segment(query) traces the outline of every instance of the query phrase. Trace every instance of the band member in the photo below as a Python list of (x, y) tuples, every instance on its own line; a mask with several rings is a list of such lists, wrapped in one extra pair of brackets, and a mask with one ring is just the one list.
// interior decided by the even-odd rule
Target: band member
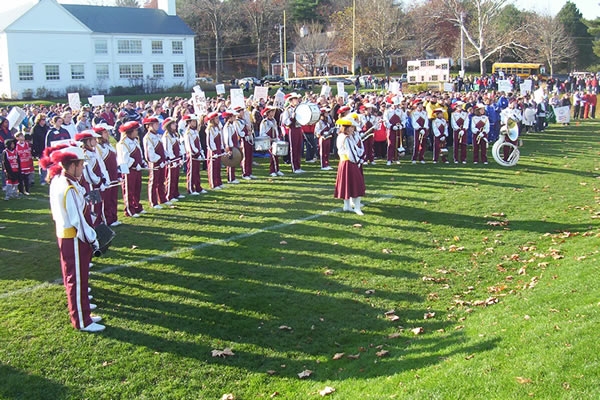
[(205, 121), (207, 124), (206, 130), (207, 144), (207, 171), (210, 189), (219, 190), (223, 188), (221, 174), (221, 161), (220, 156), (224, 151), (222, 143), (221, 127), (219, 120), (219, 114), (216, 112), (212, 112), (205, 117)]
[(448, 130), (448, 125), (446, 120), (444, 117), (444, 109), (440, 108), (434, 110), (435, 119), (432, 122), (432, 130), (434, 137), (433, 163), (437, 163), (439, 158), (444, 163), (448, 163), (447, 157), (445, 152), (442, 152), (442, 149), (446, 149), (447, 144)]
[(343, 211), (352, 211), (351, 204), (353, 204), (355, 213), (359, 215), (363, 215), (361, 208), (361, 198), (366, 192), (364, 177), (360, 170), (359, 165), (363, 152), (363, 148), (358, 146), (354, 135), (355, 127), (355, 123), (349, 119), (344, 118), (336, 120), (336, 123), (339, 127), (339, 133), (337, 139), (337, 145), (339, 158), (339, 162), (334, 193), (334, 198), (339, 198), (344, 200)]
[[(509, 119), (513, 119), (515, 121), (520, 124), (523, 118), (522, 112), (518, 109), (517, 104), (517, 100), (513, 98), (509, 102), (508, 107), (502, 111), (500, 116), (502, 125), (506, 125)], [(503, 151), (503, 159), (506, 161), (512, 152), (512, 149), (508, 146), (504, 146)], [(514, 146), (518, 146), (518, 140), (511, 140), (507, 134), (505, 137), (505, 141), (514, 145)]]
[(83, 174), (85, 154), (80, 147), (60, 145), (46, 149), (40, 162), (48, 172), (47, 179), (50, 184), (49, 196), (52, 215), (55, 225), (60, 256), (63, 281), (66, 292), (71, 323), (75, 329), (87, 332), (99, 332), (105, 329), (104, 325), (99, 324), (101, 317), (91, 316), (91, 310), (95, 309), (96, 305), (90, 304), (88, 296), (88, 283), (90, 262), (94, 250), (99, 248), (95, 230), (88, 223), (85, 216), (90, 211), (86, 204), (84, 197), (84, 188), (80, 186), (78, 182)]
[[(201, 193), (207, 193), (207, 191), (202, 188), (200, 174), (202, 167), (202, 162), (206, 159), (205, 154), (201, 145), (202, 144), (198, 128), (198, 117), (195, 115), (186, 114), (183, 118), (185, 120), (186, 126), (183, 133), (183, 140), (187, 161), (187, 169), (186, 182), (187, 192), (192, 195), (198, 195)], [(170, 122), (167, 126), (172, 125), (174, 122)]]
[(467, 132), (469, 124), (469, 117), (463, 106), (464, 102), (458, 101), (454, 103), (454, 111), (451, 115), (451, 124), (453, 132), (453, 149), (454, 163), (460, 163), (466, 164), (467, 146)]
[(362, 128), (362, 134), (367, 135), (372, 134), (363, 141), (363, 143), (365, 150), (365, 162), (370, 164), (375, 165), (374, 156), (375, 158), (374, 149), (374, 136), (373, 132), (377, 121), (377, 117), (374, 113), (376, 109), (374, 105), (367, 103), (363, 107), (362, 113), (360, 117), (360, 121)]
[(168, 117), (163, 121), (162, 126), (164, 132), (161, 140), (165, 151), (166, 161), (167, 164), (165, 170), (165, 182), (166, 198), (171, 202), (176, 202), (181, 198), (185, 197), (179, 193), (178, 187), (179, 183), (180, 167), (183, 163), (183, 153), (181, 150), (179, 136), (177, 129), (177, 124), (175, 119)]
[(399, 99), (394, 97), (394, 101), (390, 109), (388, 109), (384, 115), (384, 123), (387, 129), (388, 137), (387, 165), (391, 165), (393, 161), (399, 162), (397, 150), (400, 146), (400, 142), (406, 122), (406, 115), (399, 105)]
[(281, 117), (282, 124), (289, 129), (289, 147), (290, 159), (293, 173), (304, 173), (305, 171), (301, 169), (301, 160), (303, 144), (303, 134), (301, 126), (296, 120), (296, 114), (295, 116), (296, 109), (299, 103), (300, 95), (296, 93), (292, 93), (286, 96), (289, 103), (289, 107), (285, 109)]
[(158, 133), (159, 121), (156, 117), (143, 118), (143, 124), (147, 132), (143, 140), (146, 160), (149, 166), (148, 193), (148, 200), (151, 206), (156, 209), (162, 209), (161, 204), (169, 205), (173, 204), (167, 200), (165, 185), (165, 176), (166, 158), (164, 148), (159, 134)]
[(423, 100), (419, 99), (414, 102), (415, 109), (411, 112), (411, 120), (414, 131), (414, 138), (412, 162), (414, 165), (418, 161), (423, 164), (425, 164), (424, 154), (425, 154), (429, 129), (429, 121), (426, 110), (423, 108)]
[[(277, 123), (274, 117), (277, 109), (275, 106), (267, 106), (263, 111), (263, 118), (260, 124), (259, 136), (266, 136), (270, 137), (272, 142), (281, 140), (278, 128)], [(270, 160), (270, 167), (269, 172), (271, 177), (282, 176), (285, 174), (279, 170), (279, 157), (275, 155), (271, 147), (269, 148)]]
[(124, 212), (126, 216), (137, 217), (146, 212), (143, 208), (140, 202), (140, 197), (142, 185), (142, 175), (141, 170), (148, 167), (142, 156), (142, 152), (138, 137), (140, 125), (135, 121), (130, 121), (123, 124), (119, 127), (121, 138), (117, 145), (117, 158), (119, 167), (123, 177), (122, 186), (123, 198), (125, 207)]
[(242, 178), (246, 180), (256, 179), (252, 174), (253, 155), (254, 147), (254, 139), (253, 130), (250, 119), (250, 114), (245, 108), (238, 106), (234, 110), (237, 114), (235, 122), (236, 128), (241, 141), (241, 148), (243, 156), (242, 165)]
[(474, 154), (473, 158), (474, 164), (478, 164), (481, 155), (481, 160), (484, 164), (488, 164), (487, 157), (487, 152), (488, 136), (490, 128), (489, 120), (485, 113), (485, 104), (477, 104), (474, 108), (474, 114), (471, 121), (471, 130), (473, 139), (473, 150)]
[[(83, 175), (89, 185), (88, 191), (97, 190), (101, 192), (105, 190), (110, 183), (110, 179), (103, 160), (97, 151), (98, 139), (100, 135), (91, 130), (86, 130), (76, 134), (75, 139), (83, 144), (83, 148), (88, 161), (84, 165)], [(104, 217), (102, 213), (103, 206), (101, 201), (91, 205), (91, 217), (90, 224), (95, 227), (104, 222)]]
[(315, 134), (319, 141), (319, 146), (321, 166), (321, 170), (331, 170), (332, 168), (329, 164), (329, 154), (331, 150), (332, 133), (333, 125), (330, 119), (329, 112), (330, 110), (327, 108), (321, 108), (320, 111), (321, 112), (319, 121), (315, 124)]
[[(231, 154), (235, 149), (239, 150), (240, 142), (240, 137), (238, 133), (237, 128), (235, 121), (235, 115), (233, 112), (225, 110), (221, 115), (221, 116), (225, 122), (222, 133), (225, 150), (225, 152)], [(226, 168), (228, 180), (228, 183), (233, 184), (238, 184), (239, 180), (236, 179), (235, 170), (236, 167), (231, 167), (227, 166)]]
[(117, 158), (117, 151), (110, 143), (110, 133), (109, 131), (112, 127), (102, 123), (97, 125), (93, 128), (94, 132), (100, 135), (98, 142), (97, 151), (100, 157), (103, 161), (109, 178), (109, 185), (101, 192), (102, 200), (102, 212), (106, 224), (114, 227), (122, 224), (118, 219), (117, 209), (118, 203), (118, 194), (119, 188), (117, 184), (120, 180)]

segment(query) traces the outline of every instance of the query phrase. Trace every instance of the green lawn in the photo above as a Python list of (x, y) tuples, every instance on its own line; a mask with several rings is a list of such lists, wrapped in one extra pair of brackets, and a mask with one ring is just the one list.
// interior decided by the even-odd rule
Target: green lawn
[[(525, 136), (520, 163), (514, 169), (491, 165), (412, 165), (408, 161), (387, 168), (382, 162), (365, 168), (367, 191), (363, 217), (341, 211), (341, 201), (332, 198), (335, 171), (320, 171), (316, 164), (305, 164), (306, 174), (269, 178), (266, 158), (253, 174), (261, 178), (198, 197), (187, 196), (172, 209), (153, 210), (139, 219), (125, 219), (109, 252), (95, 263), (91, 275), (92, 294), (107, 327), (101, 334), (79, 333), (70, 327), (45, 187), (35, 186), (31, 198), (0, 203), (0, 399), (221, 399), (225, 393), (236, 399), (315, 399), (326, 386), (334, 388), (331, 399), (595, 399), (600, 391), (600, 347), (596, 330), (600, 321), (599, 251), (600, 247), (600, 123), (585, 122)], [(211, 351), (230, 348), (234, 355), (214, 358)], [(301, 380), (298, 373), (310, 369), (311, 375)]]

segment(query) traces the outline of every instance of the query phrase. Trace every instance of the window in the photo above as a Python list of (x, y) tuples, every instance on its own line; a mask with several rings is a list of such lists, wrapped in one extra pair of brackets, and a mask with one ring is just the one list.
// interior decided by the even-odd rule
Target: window
[(162, 64), (154, 64), (152, 65), (153, 71), (153, 77), (156, 78), (164, 78), (164, 65)]
[(183, 54), (183, 41), (172, 41), (172, 54)]
[(118, 54), (142, 54), (142, 44), (141, 40), (118, 40)]
[(119, 77), (122, 79), (126, 79), (143, 78), (143, 64), (120, 64), (119, 67)]
[(152, 54), (163, 54), (163, 42), (159, 40), (153, 40), (151, 44), (152, 50)]
[(96, 65), (96, 78), (99, 80), (104, 80), (109, 79), (109, 65), (107, 64), (100, 64)]
[(173, 67), (173, 77), (176, 78), (184, 77), (184, 65), (182, 64), (174, 64)]
[(108, 45), (107, 40), (95, 40), (94, 44), (95, 46), (95, 54), (99, 55), (102, 54), (108, 54)]
[(18, 66), (18, 70), (19, 80), (22, 81), (32, 81), (34, 80), (33, 69), (33, 65), (20, 65)]
[(72, 65), (71, 66), (71, 79), (74, 80), (84, 80), (85, 78), (84, 69), (84, 65), (82, 64), (74, 64)]
[(59, 65), (45, 65), (46, 80), (50, 81), (53, 80), (60, 80), (60, 78)]

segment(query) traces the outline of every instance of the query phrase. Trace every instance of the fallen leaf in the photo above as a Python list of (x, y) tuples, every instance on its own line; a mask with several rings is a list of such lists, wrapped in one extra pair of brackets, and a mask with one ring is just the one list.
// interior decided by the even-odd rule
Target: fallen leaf
[(229, 393), (227, 394), (223, 394), (221, 398), (221, 400), (235, 400), (235, 396), (233, 394)]
[(335, 392), (335, 388), (333, 388), (328, 386), (323, 389), (319, 391), (319, 393), (321, 396), (325, 396), (334, 392)]
[(389, 355), (389, 351), (385, 350), (381, 350), (378, 352), (376, 352), (376, 356), (379, 357), (384, 357)]
[(358, 359), (360, 357), (360, 353), (353, 355), (348, 355), (347, 358), (352, 359)]
[(383, 314), (387, 315), (385, 316), (395, 314), (395, 310), (393, 309), (388, 311), (387, 311)]
[(221, 357), (234, 356), (234, 354), (230, 348), (226, 348), (223, 350), (212, 350), (212, 357)]
[(337, 360), (343, 358), (345, 354), (346, 353), (336, 353), (332, 358), (333, 360)]
[(467, 356), (466, 355), (465, 360), (469, 360), (473, 358), (474, 358), (474, 356), (476, 355), (472, 354)]
[(391, 321), (396, 321), (400, 319), (400, 317), (396, 315), (386, 315), (386, 318)]
[(277, 372), (273, 370), (269, 370), (265, 372), (269, 375), (275, 375), (276, 373)]
[(416, 327), (418, 328), (411, 329), (411, 333), (412, 332), (416, 335), (422, 334), (424, 331), (425, 330), (421, 327)]
[(298, 373), (299, 378), (302, 379), (306, 378), (311, 376), (312, 372), (311, 370), (305, 370), (300, 373)]
[(525, 315), (524, 318), (525, 320), (529, 320), (532, 318), (528, 315)]
[(136, 249), (139, 247), (137, 245), (133, 245), (132, 244), (131, 249)]
[(239, 217), (239, 219), (241, 219), (245, 218), (245, 215), (244, 214), (240, 214)]
[(532, 380), (528, 378), (521, 377), (517, 377), (515, 378), (519, 384), (527, 384), (532, 383)]
[(370, 295), (375, 293), (375, 290), (371, 289), (368, 290), (367, 291), (366, 289), (365, 294)]
[(352, 227), (357, 228), (362, 228), (362, 224), (357, 223), (352, 225), (354, 226)]
[(279, 395), (279, 392), (275, 391), (277, 392), (273, 392), (270, 396), (270, 398), (274, 398)]
[(505, 217), (506, 215), (505, 213), (501, 212), (497, 213), (499, 212), (495, 212), (491, 214), (492, 216), (501, 217)]
[(384, 254), (392, 254), (392, 250), (384, 248), (382, 251)]
[(283, 240), (279, 242), (281, 243), (279, 244), (283, 245), (287, 245), (288, 244), (287, 241)]
[(294, 329), (290, 327), (285, 325), (282, 325), (278, 327), (280, 328), (278, 329), (282, 330), (286, 330), (290, 331)]
[(330, 276), (334, 274), (334, 270), (330, 269), (328, 269), (324, 271), (324, 274)]
[(397, 338), (401, 336), (401, 334), (397, 332), (390, 334), (388, 336), (389, 339), (393, 339)]
[(429, 312), (424, 314), (424, 318), (425, 320), (430, 319), (435, 317), (435, 312)]

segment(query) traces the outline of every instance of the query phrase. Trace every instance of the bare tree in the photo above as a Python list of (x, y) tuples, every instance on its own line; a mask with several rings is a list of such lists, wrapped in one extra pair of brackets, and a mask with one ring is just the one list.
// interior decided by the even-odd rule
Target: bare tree
[(534, 20), (530, 27), (532, 43), (531, 48), (534, 49), (534, 53), (539, 59), (543, 59), (550, 69), (550, 74), (553, 75), (555, 66), (573, 58), (577, 55), (577, 49), (571, 36), (567, 34), (563, 24), (558, 18), (545, 15), (536, 15)]
[(253, 40), (256, 45), (256, 52), (257, 62), (256, 77), (260, 78), (261, 74), (261, 59), (263, 43), (275, 25), (280, 22), (281, 17), (285, 2), (284, 0), (255, 0), (253, 1), (246, 1), (242, 3), (245, 18), (251, 30)]
[(407, 11), (408, 25), (407, 30), (411, 33), (410, 38), (410, 44), (408, 50), (408, 55), (416, 59), (426, 58), (431, 53), (441, 56), (452, 56), (458, 46), (460, 34), (460, 29), (458, 25), (446, 20), (442, 20), (436, 18), (438, 10), (442, 7), (442, 0), (432, 0), (426, 3), (416, 3)]
[(446, 20), (458, 24), (470, 45), (474, 50), (473, 54), (467, 56), (467, 58), (478, 58), (480, 65), (481, 74), (486, 74), (485, 62), (493, 55), (506, 48), (513, 47), (524, 47), (518, 40), (519, 35), (525, 30), (526, 26), (518, 26), (508, 31), (500, 29), (496, 26), (498, 17), (509, 0), (443, 0), (444, 9), (437, 15), (440, 20)]
[(136, 0), (116, 0), (116, 6), (120, 7), (139, 8), (140, 6), (139, 2)]
[(311, 76), (315, 76), (318, 70), (324, 70), (328, 63), (328, 56), (334, 49), (334, 36), (333, 32), (323, 32), (323, 26), (319, 23), (313, 22), (306, 25), (296, 25), (296, 31), (301, 33), (296, 42), (295, 53), (305, 71)]

